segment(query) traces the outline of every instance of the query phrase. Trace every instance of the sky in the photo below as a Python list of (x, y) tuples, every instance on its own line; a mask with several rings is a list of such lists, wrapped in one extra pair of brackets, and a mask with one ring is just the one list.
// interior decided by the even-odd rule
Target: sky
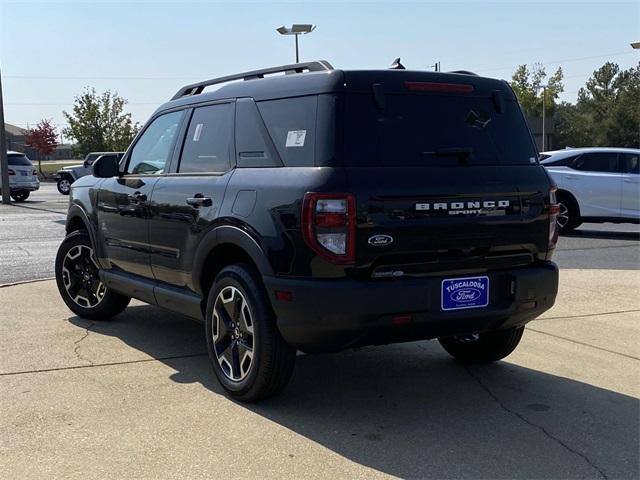
[(279, 35), (274, 28), (295, 23), (311, 23), (318, 26), (314, 32), (300, 38), (301, 60), (325, 59), (339, 69), (387, 68), (397, 56), (410, 69), (430, 69), (439, 60), (443, 71), (461, 69), (492, 77), (509, 79), (518, 64), (543, 63), (549, 75), (561, 65), (565, 75), (565, 91), (560, 100), (575, 101), (578, 91), (596, 68), (611, 60), (624, 69), (639, 64), (640, 50), (632, 50), (629, 43), (640, 39), (640, 0), (624, 1), (589, 0), (493, 1), (465, 0), (435, 1), (130, 1), (81, 1), (41, 2), (0, 0), (0, 63), (6, 122), (25, 127), (48, 117), (59, 129), (64, 126), (63, 110), (71, 111), (73, 100), (86, 87), (115, 91), (129, 101), (127, 108), (136, 122), (144, 123), (159, 105), (167, 100), (184, 84), (248, 70), (294, 62), (294, 38)]

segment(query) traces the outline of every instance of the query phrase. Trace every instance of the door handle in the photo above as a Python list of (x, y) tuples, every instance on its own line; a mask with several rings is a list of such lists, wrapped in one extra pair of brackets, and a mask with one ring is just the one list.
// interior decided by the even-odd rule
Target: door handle
[(186, 203), (196, 208), (201, 206), (208, 207), (212, 206), (212, 199), (209, 197), (205, 197), (199, 193), (194, 195), (194, 197), (189, 197), (186, 199)]
[(144, 194), (138, 191), (128, 195), (128, 197), (131, 201), (136, 202), (144, 202), (147, 200), (147, 196)]
[(627, 183), (638, 183), (638, 182), (633, 180), (629, 178), (624, 178), (623, 181)]

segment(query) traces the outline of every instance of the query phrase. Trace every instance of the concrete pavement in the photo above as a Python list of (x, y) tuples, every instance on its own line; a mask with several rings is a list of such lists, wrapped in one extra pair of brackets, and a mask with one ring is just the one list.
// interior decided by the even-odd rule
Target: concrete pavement
[(562, 270), (558, 305), (530, 325), (519, 348), (505, 361), (492, 365), (466, 368), (450, 360), (434, 341), (365, 349), (333, 355), (298, 357), (293, 379), (281, 396), (258, 405), (241, 405), (226, 399), (214, 378), (206, 358), (202, 326), (171, 313), (135, 302), (126, 312), (110, 322), (88, 322), (71, 315), (59, 298), (52, 281), (0, 288), (0, 412), (0, 477), (5, 478), (266, 478), (374, 478), (392, 476), (408, 478), (638, 478), (640, 371), (640, 272), (623, 270)]

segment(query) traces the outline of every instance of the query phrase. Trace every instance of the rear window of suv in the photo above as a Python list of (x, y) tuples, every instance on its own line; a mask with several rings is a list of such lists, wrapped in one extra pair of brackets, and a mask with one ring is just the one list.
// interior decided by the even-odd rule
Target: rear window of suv
[(8, 164), (14, 166), (31, 166), (32, 164), (30, 160), (24, 155), (20, 154), (21, 155), (15, 154), (8, 154)]
[(347, 95), (346, 108), (344, 164), (351, 166), (405, 166), (456, 165), (461, 159), (472, 165), (528, 165), (537, 163), (537, 155), (530, 133), (517, 103), (511, 100), (505, 100), (502, 113), (498, 112), (491, 97), (456, 95), (445, 95), (385, 94), (384, 106), (376, 105), (373, 95), (352, 93)]

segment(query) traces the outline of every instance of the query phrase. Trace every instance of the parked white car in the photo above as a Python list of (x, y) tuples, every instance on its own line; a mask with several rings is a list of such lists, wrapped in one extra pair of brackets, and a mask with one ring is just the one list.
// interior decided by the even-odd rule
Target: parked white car
[(561, 232), (566, 232), (577, 227), (584, 222), (640, 223), (640, 150), (623, 148), (577, 148), (545, 152), (541, 154), (542, 163), (546, 168), (558, 187), (557, 197), (560, 208), (558, 223)]
[(13, 151), (7, 151), (8, 161), (8, 169), (10, 192), (11, 197), (17, 202), (23, 202), (28, 198), (31, 192), (39, 189), (40, 185), (36, 170), (31, 162), (24, 153)]

